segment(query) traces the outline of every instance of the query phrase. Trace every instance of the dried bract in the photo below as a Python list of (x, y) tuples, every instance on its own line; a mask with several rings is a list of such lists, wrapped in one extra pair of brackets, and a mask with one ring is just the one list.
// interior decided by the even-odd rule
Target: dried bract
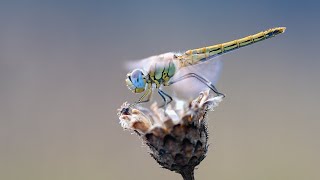
[(148, 109), (140, 107), (134, 108), (130, 108), (129, 104), (124, 103), (118, 113), (121, 125), (124, 129), (134, 131), (142, 138), (144, 142), (150, 149), (151, 156), (163, 167), (181, 174), (186, 179), (192, 179), (194, 168), (205, 158), (208, 148), (208, 134), (206, 126), (206, 116), (207, 112), (217, 106), (222, 100), (222, 96), (213, 97), (208, 90), (200, 93), (199, 97), (188, 103), (181, 101), (175, 101), (175, 108), (170, 105), (165, 110), (154, 104)]

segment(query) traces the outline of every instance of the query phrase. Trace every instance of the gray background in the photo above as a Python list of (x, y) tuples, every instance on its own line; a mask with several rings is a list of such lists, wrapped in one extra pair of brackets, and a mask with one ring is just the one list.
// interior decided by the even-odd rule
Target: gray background
[(196, 172), (197, 179), (254, 180), (272, 179), (277, 180), (320, 179), (320, 131), (319, 104), (320, 78), (319, 37), (319, 3), (308, 1), (227, 1), (113, 1), (88, 1), (0, 1), (0, 179), (9, 180), (30, 179), (34, 180), (141, 179), (180, 179), (179, 175), (160, 168), (149, 155), (136, 136), (122, 130), (118, 122), (116, 111), (124, 101), (135, 101), (139, 96), (131, 93), (125, 86), (124, 79), (127, 72), (124, 66), (125, 62), (132, 59), (138, 59), (170, 51), (181, 51), (236, 39), (273, 27), (287, 26), (287, 33), (272, 39), (223, 56), (224, 68), (217, 87), (228, 96), (215, 111), (209, 114), (210, 148), (208, 156), (201, 164)]

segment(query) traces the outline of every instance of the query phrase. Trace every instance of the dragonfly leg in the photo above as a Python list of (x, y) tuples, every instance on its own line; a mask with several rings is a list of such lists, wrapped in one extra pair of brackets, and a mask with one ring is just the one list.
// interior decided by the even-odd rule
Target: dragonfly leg
[(165, 104), (159, 107), (161, 107), (161, 108), (166, 106), (167, 105), (172, 102), (173, 98), (169, 95), (163, 91), (159, 89), (158, 90), (159, 93), (162, 97), (163, 99), (165, 95), (168, 99), (169, 97), (169, 101), (168, 102), (166, 98), (165, 97), (166, 101), (165, 99)]
[[(165, 107), (166, 110), (166, 106), (170, 103), (172, 102), (173, 98), (169, 95), (163, 91), (159, 89), (158, 88), (158, 92), (160, 96), (161, 96), (164, 101), (164, 104), (160, 106), (160, 108)], [(169, 101), (167, 101), (167, 98), (169, 98)]]
[(164, 102), (164, 104), (158, 107), (161, 107), (159, 108), (166, 107), (167, 103), (167, 98), (166, 100), (164, 93), (163, 95), (163, 90), (162, 92), (159, 88), (158, 91), (158, 93), (162, 98)]
[(163, 94), (169, 98), (169, 102), (167, 104), (171, 103), (173, 99), (171, 96), (164, 92), (165, 91), (160, 90)]
[[(140, 98), (139, 99), (137, 103), (137, 104), (141, 103), (145, 103), (150, 101), (151, 96), (152, 92), (151, 94), (152, 90), (150, 89), (148, 89), (145, 94), (142, 94), (144, 95)], [(148, 98), (146, 100), (142, 100), (146, 97)]]
[(194, 73), (189, 73), (187, 74), (186, 74), (170, 82), (169, 85), (171, 85), (178, 82), (188, 78), (192, 78), (191, 77), (198, 79), (198, 80), (203, 83), (208, 87), (214, 92), (218, 95), (220, 95), (224, 97), (226, 96), (224, 94), (219, 92), (211, 82), (203, 77)]
[[(142, 103), (149, 102), (151, 97), (152, 91), (152, 89), (147, 89), (147, 91), (140, 97), (138, 101), (130, 105), (129, 107), (132, 107), (138, 104)], [(142, 100), (146, 97), (148, 98), (146, 100)]]

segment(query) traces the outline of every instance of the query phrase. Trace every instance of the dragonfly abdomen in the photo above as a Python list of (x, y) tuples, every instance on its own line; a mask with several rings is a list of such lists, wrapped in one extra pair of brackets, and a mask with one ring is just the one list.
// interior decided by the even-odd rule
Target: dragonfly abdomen
[(257, 42), (264, 41), (262, 40), (268, 39), (284, 32), (286, 28), (282, 27), (277, 27), (279, 28), (274, 28), (264, 31), (239, 39), (211, 46), (195, 49), (186, 51), (183, 55), (177, 57), (180, 59), (182, 59), (181, 64), (182, 67), (185, 66), (196, 64), (207, 60), (215, 56), (221, 55), (228, 52), (235, 50), (239, 48), (247, 46)]
[(225, 43), (222, 44), (223, 52), (227, 52), (242, 47), (267, 39), (273, 37), (278, 34), (282, 33), (285, 30), (282, 28), (273, 28), (275, 29), (270, 29), (266, 31), (261, 32), (256, 34), (245, 37), (240, 39)]

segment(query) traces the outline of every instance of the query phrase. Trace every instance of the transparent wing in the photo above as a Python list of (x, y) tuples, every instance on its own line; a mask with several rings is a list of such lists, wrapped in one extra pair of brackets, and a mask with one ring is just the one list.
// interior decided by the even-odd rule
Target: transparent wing
[[(220, 59), (220, 57), (217, 57), (201, 63), (194, 65), (188, 66), (177, 71), (173, 78), (173, 80), (178, 78), (189, 73), (194, 73), (201, 76), (205, 78), (211, 82), (215, 85), (216, 84), (218, 79), (219, 79), (222, 68), (222, 63)], [(208, 88), (207, 86), (195, 78), (189, 78), (180, 81), (172, 85), (171, 86), (176, 96), (180, 97), (190, 97), (190, 98), (198, 96), (200, 92)], [(218, 86), (216, 88), (219, 90)]]
[(153, 55), (152, 57), (144, 58), (146, 59), (137, 60), (133, 60), (125, 63), (126, 69), (131, 70), (135, 69), (139, 68), (137, 69), (142, 69), (146, 71), (148, 71), (151, 64), (154, 63), (155, 59)]
[(148, 73), (151, 66), (152, 65), (156, 63), (159, 65), (163, 62), (171, 58), (174, 54), (175, 53), (169, 52), (167, 53), (166, 53), (149, 57), (141, 60), (137, 60), (131, 61), (126, 63), (126, 67), (128, 70), (132, 70), (137, 68), (142, 69)]

